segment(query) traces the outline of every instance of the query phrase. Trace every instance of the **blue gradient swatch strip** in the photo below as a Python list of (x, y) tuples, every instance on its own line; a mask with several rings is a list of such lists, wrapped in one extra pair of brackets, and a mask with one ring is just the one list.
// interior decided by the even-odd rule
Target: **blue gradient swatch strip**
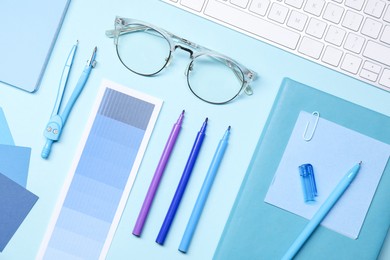
[(98, 259), (112, 222), (132, 168), (154, 108), (154, 105), (111, 89), (107, 89), (104, 95), (87, 140), (55, 226), (46, 251), (44, 259)]

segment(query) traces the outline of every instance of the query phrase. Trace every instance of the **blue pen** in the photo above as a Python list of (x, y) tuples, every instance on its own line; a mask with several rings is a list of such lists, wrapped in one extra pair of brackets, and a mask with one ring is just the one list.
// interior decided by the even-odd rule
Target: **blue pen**
[(77, 47), (77, 43), (72, 49), (69, 55), (62, 74), (58, 93), (56, 103), (53, 109), (51, 117), (48, 123), (44, 132), (44, 136), (46, 137), (46, 143), (42, 150), (41, 157), (45, 159), (50, 155), (51, 149), (53, 143), (59, 140), (62, 130), (64, 126), (72, 108), (85, 85), (92, 69), (96, 64), (96, 55), (97, 47), (94, 48), (93, 53), (90, 59), (87, 63), (68, 102), (65, 107), (64, 111), (60, 115), (59, 112), (60, 109), (68, 78), (75, 54)]
[(173, 198), (165, 218), (156, 240), (157, 244), (163, 245), (177, 210), (185, 190), (190, 177), (204, 139), (207, 125), (208, 118), (207, 117), (197, 135), (187, 162), (181, 178)]
[(180, 244), (178, 250), (184, 253), (187, 252), (195, 230), (198, 223), (212, 185), (214, 181), (216, 174), (225, 152), (228, 144), (228, 140), (230, 135), (230, 125), (219, 143), (209, 168), (205, 179), (197, 199), (188, 223)]
[(283, 257), (282, 260), (288, 260), (293, 258), (297, 253), (306, 241), (326, 216), (355, 178), (359, 171), (362, 161), (350, 169), (348, 173), (344, 176), (336, 187), (329, 196), (309, 222), (301, 233), (290, 247)]

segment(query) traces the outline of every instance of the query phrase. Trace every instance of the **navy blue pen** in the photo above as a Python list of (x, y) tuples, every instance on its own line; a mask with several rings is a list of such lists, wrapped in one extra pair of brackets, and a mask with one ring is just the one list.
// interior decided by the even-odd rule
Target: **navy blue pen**
[(197, 135), (190, 154), (185, 167), (181, 178), (173, 198), (165, 218), (156, 240), (157, 244), (163, 245), (178, 208), (179, 205), (185, 191), (188, 182), (190, 177), (201, 147), (204, 139), (207, 125), (208, 118), (207, 117)]

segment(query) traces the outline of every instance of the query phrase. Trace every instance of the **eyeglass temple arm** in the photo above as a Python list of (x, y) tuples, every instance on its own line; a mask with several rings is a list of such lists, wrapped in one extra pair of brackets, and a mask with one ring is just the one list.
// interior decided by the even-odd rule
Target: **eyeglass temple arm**
[[(151, 28), (150, 27), (142, 25), (136, 25), (138, 26), (126, 27), (122, 27), (121, 30), (115, 29), (107, 30), (105, 33), (107, 37), (112, 38), (119, 36), (120, 34), (131, 33), (129, 32), (143, 31), (141, 30), (149, 31), (147, 30)], [(162, 37), (160, 34), (154, 33), (153, 33), (154, 35)], [(152, 33), (150, 30), (149, 33)]]
[(202, 46), (190, 41), (186, 39), (175, 35), (171, 33), (167, 32), (171, 38), (177, 41), (186, 45), (195, 49), (207, 51), (212, 51)]
[(243, 74), (238, 71), (238, 70), (231, 66), (231, 64), (229, 61), (225, 60), (226, 65), (233, 71), (236, 77), (242, 85), (245, 81), (246, 85), (246, 88), (245, 86), (244, 91), (247, 95), (252, 95), (253, 93), (253, 91), (250, 85), (249, 84), (252, 80), (254, 76), (255, 75), (251, 72), (250, 72), (247, 74), (250, 80), (249, 81), (249, 82), (244, 80), (243, 75)]

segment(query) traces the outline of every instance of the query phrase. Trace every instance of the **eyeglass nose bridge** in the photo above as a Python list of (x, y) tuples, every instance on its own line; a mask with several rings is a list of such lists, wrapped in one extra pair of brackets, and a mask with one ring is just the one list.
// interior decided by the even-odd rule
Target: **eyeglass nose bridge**
[(190, 58), (193, 58), (194, 51), (189, 48), (185, 47), (181, 45), (175, 45), (174, 48), (175, 50), (179, 48), (180, 49), (189, 53), (190, 54)]
[(165, 67), (168, 67), (170, 65), (174, 55), (173, 56), (173, 51), (174, 51), (179, 48), (180, 49), (185, 51), (189, 53), (190, 54), (190, 58), (192, 61), (193, 57), (194, 51), (186, 47), (179, 45), (174, 45), (173, 50), (172, 51), (172, 47), (171, 49), (169, 57), (167, 57), (166, 63)]

